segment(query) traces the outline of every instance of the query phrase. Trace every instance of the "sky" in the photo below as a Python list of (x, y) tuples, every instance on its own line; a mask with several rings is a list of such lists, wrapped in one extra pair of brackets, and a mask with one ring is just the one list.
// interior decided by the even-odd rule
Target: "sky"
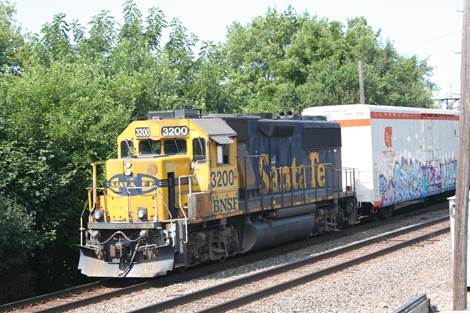
[[(349, 19), (363, 15), (375, 30), (381, 30), (381, 39), (393, 42), (398, 52), (406, 56), (416, 55), (421, 59), (426, 59), (433, 70), (432, 80), (440, 89), (434, 93), (434, 98), (458, 97), (460, 93), (460, 56), (463, 1), (459, 0), (307, 0), (276, 1), (266, 0), (211, 1), (207, 0), (188, 1), (176, 0), (134, 0), (145, 16), (148, 9), (154, 6), (160, 8), (169, 19), (178, 18), (188, 30), (201, 40), (224, 41), (228, 27), (234, 20), (246, 25), (256, 16), (263, 15), (269, 7), (282, 11), (290, 5), (299, 13), (307, 12), (312, 15), (345, 23)], [(123, 1), (115, 0), (82, 0), (78, 1), (66, 0), (11, 0), (15, 5), (17, 11), (16, 18), (23, 30), (35, 33), (39, 32), (43, 24), (50, 21), (55, 14), (65, 13), (68, 20), (77, 20), (85, 27), (91, 18), (102, 10), (108, 10), (120, 23)]]

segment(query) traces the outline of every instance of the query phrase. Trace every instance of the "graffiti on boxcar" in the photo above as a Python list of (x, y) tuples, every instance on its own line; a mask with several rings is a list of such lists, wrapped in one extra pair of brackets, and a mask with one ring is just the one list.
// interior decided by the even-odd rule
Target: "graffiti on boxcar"
[(388, 170), (388, 175), (385, 173), (380, 173), (378, 179), (380, 193), (383, 207), (389, 205), (415, 199), (423, 198), (455, 187), (456, 175), (456, 170), (457, 160), (452, 160), (441, 162), (421, 162), (418, 160), (401, 157), (393, 162), (393, 165)]

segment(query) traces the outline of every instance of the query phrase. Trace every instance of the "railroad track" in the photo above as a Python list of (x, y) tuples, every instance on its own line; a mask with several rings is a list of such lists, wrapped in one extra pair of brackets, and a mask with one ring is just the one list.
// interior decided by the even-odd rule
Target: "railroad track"
[(86, 306), (90, 304), (94, 304), (121, 296), (147, 288), (162, 287), (195, 279), (218, 272), (275, 256), (284, 254), (327, 241), (349, 236), (359, 233), (363, 231), (382, 226), (389, 223), (398, 222), (404, 219), (426, 213), (447, 208), (447, 202), (443, 202), (428, 206), (421, 207), (413, 211), (393, 217), (389, 219), (372, 222), (345, 229), (343, 231), (321, 236), (276, 247), (266, 250), (255, 252), (229, 259), (222, 263), (212, 263), (199, 266), (191, 269), (183, 273), (173, 272), (166, 276), (144, 281), (140, 280), (108, 279), (95, 282), (90, 284), (74, 287), (68, 289), (31, 298), (0, 306), (0, 311), (10, 311), (20, 309), (25, 309), (31, 312), (61, 312)]
[(252, 302), (331, 274), (400, 249), (445, 233), (449, 231), (448, 215), (429, 221), (409, 226), (377, 236), (320, 253), (301, 260), (278, 266), (243, 277), (157, 303), (132, 311), (132, 313), (159, 312), (168, 310), (175, 311), (197, 312), (201, 313), (222, 312), (240, 307)]
[(112, 280), (110, 278), (101, 280), (86, 284), (76, 286), (54, 292), (49, 293), (13, 302), (0, 305), (0, 311), (6, 311), (16, 309), (30, 305), (50, 300), (50, 299), (62, 297), (77, 293), (79, 293), (95, 289), (101, 287), (105, 283)]

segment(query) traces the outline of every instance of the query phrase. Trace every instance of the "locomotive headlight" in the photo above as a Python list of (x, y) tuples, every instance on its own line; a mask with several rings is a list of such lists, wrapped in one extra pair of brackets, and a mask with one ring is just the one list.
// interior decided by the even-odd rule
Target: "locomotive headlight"
[(130, 169), (132, 167), (132, 163), (130, 161), (126, 161), (125, 163), (125, 167), (126, 169)]
[(145, 219), (147, 216), (147, 208), (138, 208), (137, 213), (138, 218), (141, 220)]
[(97, 221), (101, 220), (103, 216), (103, 211), (99, 209), (95, 209), (93, 213), (94, 219)]
[(130, 169), (126, 169), (124, 173), (126, 177), (127, 176), (131, 176), (132, 174), (132, 170)]

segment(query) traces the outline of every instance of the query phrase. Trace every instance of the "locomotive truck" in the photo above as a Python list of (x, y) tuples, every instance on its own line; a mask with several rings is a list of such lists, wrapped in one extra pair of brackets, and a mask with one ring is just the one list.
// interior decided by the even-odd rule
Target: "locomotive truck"
[[(273, 119), (269, 113), (250, 116), (220, 115), (201, 116), (199, 110), (186, 110), (150, 112), (147, 119), (134, 121), (117, 137), (117, 158), (92, 164), (92, 185), (88, 193), (88, 220), (85, 228), (82, 213), (79, 268), (84, 275), (96, 277), (154, 277), (180, 267), (188, 267), (205, 262), (219, 260), (235, 255), (337, 229), (346, 223), (354, 224), (362, 213), (356, 198), (356, 170), (342, 167), (341, 152), (341, 130), (338, 122), (329, 122), (321, 117), (313, 117)], [(105, 181), (100, 185), (100, 170)]]

